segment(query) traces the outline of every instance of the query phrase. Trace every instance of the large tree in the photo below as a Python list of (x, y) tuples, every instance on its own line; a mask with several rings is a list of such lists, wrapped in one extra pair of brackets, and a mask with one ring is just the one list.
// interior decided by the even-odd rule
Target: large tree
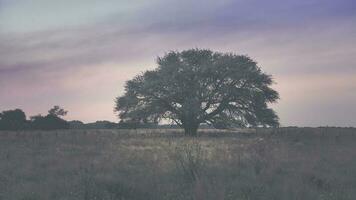
[(279, 97), (278, 93), (270, 87), (273, 82), (271, 75), (267, 75), (258, 67), (257, 63), (247, 56), (228, 53), (213, 52), (209, 50), (199, 49), (191, 49), (180, 52), (172, 51), (157, 59), (158, 67), (153, 70), (147, 71), (126, 82), (124, 95), (116, 99), (116, 105), (115, 110), (122, 121), (130, 121), (148, 123), (157, 122), (163, 119), (169, 120), (177, 124), (182, 127), (187, 135), (196, 135), (198, 127), (202, 123), (210, 124), (216, 127), (224, 128), (234, 126), (244, 127), (249, 126), (278, 126), (278, 117), (272, 109), (268, 108), (268, 104), (277, 101)]

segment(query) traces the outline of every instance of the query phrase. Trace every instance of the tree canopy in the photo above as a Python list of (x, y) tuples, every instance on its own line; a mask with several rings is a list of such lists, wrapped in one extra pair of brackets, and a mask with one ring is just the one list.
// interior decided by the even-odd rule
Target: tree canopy
[(59, 116), (63, 116), (67, 115), (68, 111), (64, 110), (64, 109), (57, 105), (55, 106), (48, 111), (48, 114), (51, 115), (59, 117)]
[(124, 96), (117, 97), (115, 110), (122, 121), (129, 121), (147, 123), (156, 123), (162, 120), (169, 120), (184, 128), (186, 135), (196, 135), (199, 124), (206, 123), (218, 128), (256, 126), (278, 126), (278, 116), (267, 104), (276, 102), (279, 98), (279, 94), (270, 87), (273, 83), (272, 76), (264, 73), (252, 59), (247, 56), (230, 53), (223, 53), (202, 49), (192, 49), (179, 52), (172, 51), (157, 59), (158, 68), (147, 71), (126, 82)]

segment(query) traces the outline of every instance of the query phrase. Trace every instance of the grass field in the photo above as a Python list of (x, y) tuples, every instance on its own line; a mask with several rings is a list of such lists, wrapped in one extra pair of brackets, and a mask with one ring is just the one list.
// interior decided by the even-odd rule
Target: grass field
[(185, 137), (179, 130), (90, 130), (7, 132), (0, 132), (0, 200), (145, 200), (177, 199), (216, 200), (327, 200), (356, 200), (356, 129), (346, 128), (282, 128), (280, 129), (264, 129), (229, 132), (219, 132), (212, 130), (201, 131), (198, 138)]

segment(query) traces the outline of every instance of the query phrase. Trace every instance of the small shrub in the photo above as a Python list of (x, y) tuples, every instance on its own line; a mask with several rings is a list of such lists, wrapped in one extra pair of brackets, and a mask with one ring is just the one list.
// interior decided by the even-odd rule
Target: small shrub
[(184, 177), (185, 177), (190, 181), (194, 182), (200, 178), (206, 166), (206, 153), (199, 142), (198, 142), (194, 140), (193, 141), (185, 143), (178, 144), (175, 148), (172, 157), (175, 162), (177, 169), (183, 173)]

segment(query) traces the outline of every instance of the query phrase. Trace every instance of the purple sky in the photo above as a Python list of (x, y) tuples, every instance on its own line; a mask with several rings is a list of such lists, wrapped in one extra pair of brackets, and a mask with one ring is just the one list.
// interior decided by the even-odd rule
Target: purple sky
[(150, 1), (108, 0), (63, 0), (59, 1), (37, 0), (0, 0), (0, 110), (22, 108), (29, 116), (45, 112), (54, 105), (60, 105), (69, 111), (68, 120), (76, 119), (88, 122), (99, 120), (118, 121), (113, 111), (115, 97), (122, 94), (124, 83), (138, 73), (155, 67), (155, 59), (170, 50), (181, 50), (189, 48), (208, 48), (212, 50), (248, 55), (258, 62), (264, 71), (274, 76), (276, 83), (273, 87), (280, 92), (281, 100), (273, 106), (279, 114), (283, 126), (295, 125), (302, 126), (356, 126), (356, 28), (356, 2), (349, 0), (274, 0), (268, 1), (246, 0), (192, 0), (154, 0)]

